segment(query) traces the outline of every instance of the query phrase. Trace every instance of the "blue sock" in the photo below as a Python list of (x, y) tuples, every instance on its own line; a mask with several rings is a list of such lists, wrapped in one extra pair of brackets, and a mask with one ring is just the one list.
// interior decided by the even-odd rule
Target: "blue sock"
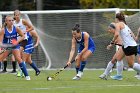
[(76, 71), (76, 72), (78, 75), (79, 67), (75, 67)]
[(20, 68), (24, 74), (25, 76), (29, 76), (24, 62), (22, 62), (19, 64)]
[(83, 72), (84, 67), (85, 69), (86, 61), (82, 61), (80, 64), (80, 66), (79, 71)]
[(35, 71), (39, 71), (39, 70), (34, 62), (33, 61), (30, 65)]

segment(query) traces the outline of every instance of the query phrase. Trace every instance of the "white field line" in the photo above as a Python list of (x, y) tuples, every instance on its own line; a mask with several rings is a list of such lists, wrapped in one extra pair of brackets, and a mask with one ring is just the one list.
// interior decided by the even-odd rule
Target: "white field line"
[[(48, 90), (61, 89), (74, 88), (85, 88), (86, 84), (85, 86), (71, 86), (63, 87), (59, 87), (45, 88), (31, 88), (34, 90)], [(140, 87), (140, 84), (136, 85), (137, 84), (131, 84), (133, 85), (127, 84), (129, 85), (107, 85), (103, 86), (101, 85), (97, 86), (99, 85), (92, 86), (94, 85), (90, 86), (88, 84), (88, 87), (92, 87), (91, 88), (93, 87), (96, 88), (100, 87), (99, 88), (103, 87), (101, 88), (110, 87), (131, 87), (136, 86)]]

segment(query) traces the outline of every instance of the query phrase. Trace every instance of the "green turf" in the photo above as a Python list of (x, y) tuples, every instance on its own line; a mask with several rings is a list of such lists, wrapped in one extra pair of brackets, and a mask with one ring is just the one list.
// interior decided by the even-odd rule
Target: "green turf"
[[(55, 73), (57, 71), (55, 70), (53, 71), (42, 71), (40, 75), (39, 76), (35, 76), (33, 71), (29, 72), (31, 77), (31, 81), (27, 81), (23, 78), (16, 77), (15, 75), (11, 74), (0, 74), (0, 93), (140, 93), (140, 80), (136, 80), (138, 79), (134, 78), (135, 72), (133, 71), (124, 71), (123, 73), (124, 77), (122, 81), (117, 81), (109, 79), (110, 80), (102, 80), (97, 77), (104, 71), (94, 70), (86, 70), (82, 79), (78, 81), (73, 81), (72, 78), (75, 74), (75, 71), (73, 70), (66, 70), (61, 73), (57, 79), (58, 80), (48, 81), (46, 80), (46, 76), (49, 74)], [(113, 75), (115, 72), (112, 73), (112, 74)]]

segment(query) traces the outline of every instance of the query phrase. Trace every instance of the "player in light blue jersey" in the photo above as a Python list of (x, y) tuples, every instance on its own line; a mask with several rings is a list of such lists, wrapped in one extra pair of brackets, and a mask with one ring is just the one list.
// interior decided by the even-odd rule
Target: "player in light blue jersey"
[[(40, 73), (40, 71), (37, 67), (36, 64), (32, 61), (31, 56), (31, 55), (33, 52), (35, 47), (37, 47), (39, 43), (39, 37), (36, 32), (37, 31), (29, 31), (31, 32), (27, 32), (28, 41), (26, 46), (25, 47), (23, 55), (23, 59), (25, 63), (26, 62), (29, 63), (32, 68), (37, 72), (35, 73), (37, 77)], [(36, 41), (34, 45), (33, 38), (37, 40)]]
[(72, 33), (73, 37), (72, 40), (72, 44), (69, 58), (67, 62), (68, 65), (70, 65), (75, 52), (76, 46), (77, 43), (79, 45), (78, 52), (78, 53), (75, 59), (76, 61), (76, 69), (77, 75), (72, 79), (74, 80), (78, 80), (82, 77), (83, 73), (83, 70), (86, 64), (86, 61), (89, 56), (94, 53), (95, 49), (95, 45), (93, 40), (87, 32), (81, 32), (80, 29), (79, 24), (76, 24), (74, 28), (72, 29)]
[[(19, 49), (19, 44), (24, 38), (25, 37), (21, 30), (13, 25), (13, 21), (14, 21), (12, 17), (10, 16), (6, 16), (5, 21), (5, 25), (0, 32), (0, 43), (3, 44), (3, 43), (6, 44), (12, 44), (16, 46), (13, 50), (12, 48), (12, 53), (15, 57), (15, 58), (17, 61), (19, 65), (25, 76), (26, 80), (30, 80), (30, 76), (29, 76), (25, 65), (21, 58), (20, 52)], [(1, 55), (0, 56), (0, 62), (5, 58), (8, 56), (10, 51), (8, 50), (7, 50)], [(18, 33), (21, 37), (21, 38), (17, 40), (17, 35)]]

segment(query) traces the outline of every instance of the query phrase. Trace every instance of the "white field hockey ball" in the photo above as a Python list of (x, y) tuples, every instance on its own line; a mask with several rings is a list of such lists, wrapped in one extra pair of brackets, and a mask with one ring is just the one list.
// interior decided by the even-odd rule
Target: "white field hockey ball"
[(48, 77), (48, 81), (51, 81), (53, 79), (50, 77)]

